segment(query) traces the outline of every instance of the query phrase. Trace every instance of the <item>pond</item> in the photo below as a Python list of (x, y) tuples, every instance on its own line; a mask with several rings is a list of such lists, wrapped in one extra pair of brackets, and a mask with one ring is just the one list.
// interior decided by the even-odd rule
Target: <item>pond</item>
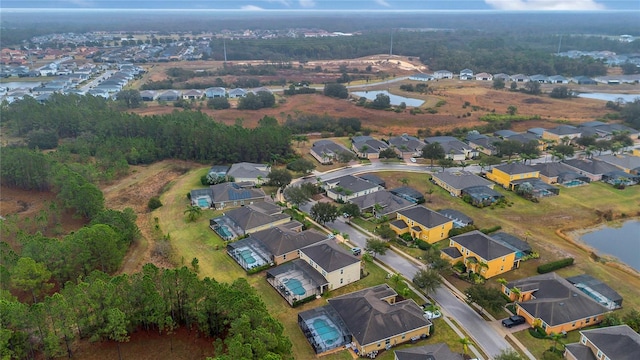
[(581, 235), (580, 240), (604, 254), (613, 256), (640, 272), (640, 220), (631, 220), (623, 223), (619, 226), (614, 227), (610, 226), (600, 227), (588, 233)]
[(396, 106), (403, 102), (408, 106), (417, 107), (421, 106), (424, 102), (424, 100), (412, 98), (409, 98), (392, 94), (385, 90), (381, 91), (367, 91), (353, 92), (352, 94), (358, 97), (364, 97), (368, 100), (372, 101), (375, 100), (378, 94), (383, 94), (389, 96), (390, 100), (390, 104)]
[(580, 93), (576, 96), (580, 97), (606, 101), (616, 101), (621, 98), (625, 102), (633, 102), (635, 99), (640, 98), (640, 94), (625, 94), (603, 93)]

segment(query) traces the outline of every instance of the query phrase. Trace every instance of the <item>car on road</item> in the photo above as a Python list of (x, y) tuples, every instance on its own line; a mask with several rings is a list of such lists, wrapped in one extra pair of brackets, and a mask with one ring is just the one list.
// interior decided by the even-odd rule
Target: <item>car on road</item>
[(430, 320), (438, 318), (442, 316), (442, 313), (438, 310), (432, 311), (426, 310), (423, 315), (426, 319)]
[(357, 247), (355, 247), (351, 249), (351, 251), (354, 256), (359, 256), (361, 253), (361, 248)]
[(415, 163), (418, 161), (413, 157), (412, 156), (409, 160), (411, 161), (409, 162)]
[(503, 320), (502, 321), (502, 325), (508, 328), (525, 323), (525, 318), (519, 315), (515, 315), (510, 317)]

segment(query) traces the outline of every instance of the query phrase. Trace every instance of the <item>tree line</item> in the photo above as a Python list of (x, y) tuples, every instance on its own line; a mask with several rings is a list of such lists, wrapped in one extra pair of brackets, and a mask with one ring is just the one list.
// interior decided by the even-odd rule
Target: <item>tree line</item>
[(21, 137), (27, 136), (34, 131), (44, 131), (66, 141), (60, 147), (72, 154), (83, 154), (108, 157), (115, 163), (125, 161), (129, 164), (147, 164), (163, 159), (172, 158), (217, 163), (230, 163), (243, 161), (256, 162), (269, 162), (275, 159), (291, 157), (293, 153), (290, 144), (290, 131), (285, 127), (274, 124), (250, 129), (237, 125), (229, 126), (215, 121), (204, 113), (193, 111), (177, 111), (164, 115), (143, 116), (118, 111), (111, 101), (91, 96), (61, 95), (55, 93), (46, 104), (40, 104), (30, 97), (3, 107), (3, 120), (12, 134)]
[[(220, 283), (211, 278), (199, 279), (197, 274), (185, 267), (177, 269), (160, 269), (151, 264), (146, 264), (141, 272), (130, 275), (125, 274), (113, 277), (96, 270), (87, 276), (66, 282), (59, 292), (31, 304), (20, 302), (6, 291), (0, 292), (0, 333), (0, 354), (1, 358), (34, 359), (41, 353), (47, 358), (73, 355), (73, 343), (80, 338), (94, 341), (109, 340), (117, 342), (120, 354), (120, 343), (128, 341), (131, 334), (136, 331), (153, 331), (162, 334), (170, 334), (180, 325), (212, 339), (217, 360), (236, 359), (262, 359), (277, 360), (290, 356), (292, 346), (289, 339), (283, 335), (283, 326), (269, 314), (265, 305), (255, 291), (243, 277), (230, 284)], [(21, 258), (16, 262), (25, 268), (37, 272), (37, 268), (29, 258)], [(46, 272), (39, 277), (46, 278)]]

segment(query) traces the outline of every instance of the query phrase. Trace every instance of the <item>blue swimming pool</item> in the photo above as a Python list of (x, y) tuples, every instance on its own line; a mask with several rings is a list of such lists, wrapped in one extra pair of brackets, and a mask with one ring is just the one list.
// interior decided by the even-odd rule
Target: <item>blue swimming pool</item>
[(285, 283), (285, 284), (290, 291), (294, 294), (300, 296), (304, 295), (306, 291), (305, 290), (301, 283), (298, 279), (288, 279)]
[(205, 198), (201, 198), (197, 199), (198, 206), (203, 207), (208, 207), (210, 206), (209, 201)]
[(313, 321), (312, 325), (315, 331), (326, 344), (330, 345), (337, 341), (340, 337), (340, 333), (323, 318), (318, 318)]
[(225, 225), (220, 225), (217, 230), (220, 235), (221, 235), (225, 238), (230, 238), (233, 236), (232, 234)]
[(251, 250), (247, 249), (241, 251), (240, 254), (247, 264), (253, 264), (257, 261), (256, 260), (253, 256), (253, 252)]
[(578, 180), (574, 180), (564, 183), (564, 186), (568, 187), (572, 187), (582, 185), (583, 183), (582, 181)]

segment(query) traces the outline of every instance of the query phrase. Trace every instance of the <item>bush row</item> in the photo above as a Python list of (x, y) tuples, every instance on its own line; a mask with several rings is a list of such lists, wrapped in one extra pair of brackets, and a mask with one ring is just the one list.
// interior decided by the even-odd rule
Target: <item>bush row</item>
[(537, 271), (540, 274), (548, 273), (562, 268), (568, 266), (572, 265), (574, 263), (574, 259), (569, 257), (570, 258), (566, 258), (551, 262), (538, 266)]

